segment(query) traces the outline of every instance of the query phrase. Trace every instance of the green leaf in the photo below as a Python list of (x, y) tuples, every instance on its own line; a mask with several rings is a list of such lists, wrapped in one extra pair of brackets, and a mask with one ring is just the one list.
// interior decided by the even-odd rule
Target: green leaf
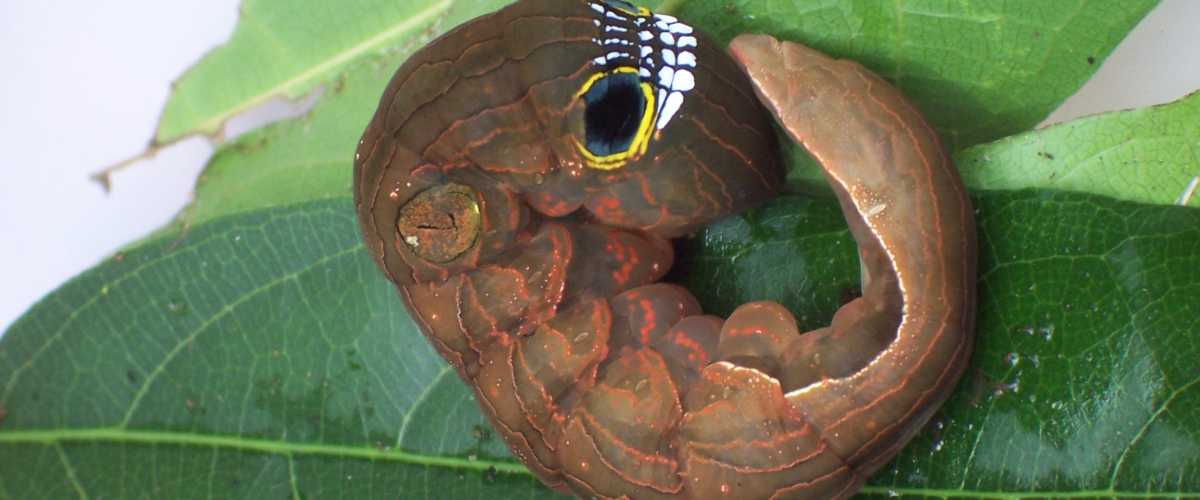
[(1032, 128), (1079, 88), (1132, 27), (1158, 2), (1154, 0), (1037, 0), (948, 2), (939, 0), (882, 2), (875, 0), (845, 0), (783, 1), (743, 0), (703, 1), (694, 0), (684, 3), (678, 15), (725, 41), (740, 33), (759, 32), (808, 45), (836, 56), (857, 60), (889, 80), (911, 97), (942, 135), (951, 151)]
[(334, 79), (356, 60), (375, 57), (398, 46), (405, 46), (410, 50), (430, 39), (429, 29), (436, 25), (443, 30), (461, 20), (452, 19), (454, 11), (481, 12), (485, 9), (494, 9), (498, 2), (486, 0), (360, 0), (348, 5), (338, 2), (309, 1), (284, 3), (265, 0), (245, 0), (239, 11), (239, 22), (229, 41), (205, 56), (176, 81), (162, 115), (152, 144), (165, 144), (191, 134), (215, 135), (232, 116), (277, 97), (297, 98)]
[[(969, 187), (993, 189), (1017, 189), (1037, 187), (1095, 193), (1115, 198), (1148, 203), (1171, 204), (1183, 201), (1189, 185), (1200, 172), (1200, 93), (1194, 93), (1176, 102), (1142, 109), (1110, 113), (1065, 123), (964, 150), (954, 156)], [(1192, 196), (1191, 206), (1200, 206), (1200, 197)]]
[[(173, 241), (154, 242), (110, 260), (64, 286), (25, 315), (0, 342), (0, 377), (7, 416), (0, 427), (0, 497), (21, 498), (49, 491), (120, 497), (159, 481), (155, 496), (178, 497), (205, 490), (218, 497), (250, 497), (267, 491), (311, 497), (342, 490), (362, 497), (551, 495), (522, 474), (499, 441), (491, 438), (468, 393), (408, 320), (391, 285), (381, 277), (361, 246), (347, 197), (218, 218)], [(1200, 495), (1200, 375), (1194, 367), (1200, 348), (1193, 335), (1200, 325), (1200, 209), (1143, 205), (1083, 194), (1020, 191), (980, 193), (976, 198), (982, 237), (978, 349), (968, 375), (931, 430), (917, 439), (868, 491), (976, 497), (1016, 491), (1042, 496), (1142, 493)], [(854, 250), (831, 200), (786, 197), (758, 210), (717, 224), (687, 244), (682, 273), (710, 310), (724, 314), (733, 303), (766, 298), (782, 300), (809, 326), (825, 323), (841, 297), (857, 280)]]
[(346, 197), (218, 219), (174, 241), (159, 241), (114, 257), (53, 293), (17, 322), (0, 342), (0, 405), (8, 414), (0, 425), (0, 498), (126, 497), (183, 498), (202, 495), (219, 498), (324, 497), (337, 493), (352, 497), (485, 497), (545, 491), (510, 460), (502, 442), (493, 438), (465, 388), (414, 328), (390, 283), (380, 275), (361, 244)]

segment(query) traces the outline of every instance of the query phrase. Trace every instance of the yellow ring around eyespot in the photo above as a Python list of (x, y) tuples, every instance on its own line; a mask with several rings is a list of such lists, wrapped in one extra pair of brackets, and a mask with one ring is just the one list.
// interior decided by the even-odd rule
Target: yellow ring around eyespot
[[(646, 152), (653, 127), (653, 121), (656, 108), (653, 88), (648, 82), (641, 82), (640, 87), (643, 92), (646, 104), (635, 136), (629, 147), (624, 151), (602, 156), (598, 156), (590, 152), (578, 138), (573, 138), (578, 151), (584, 156), (588, 167), (600, 170), (612, 170), (622, 167), (631, 158), (639, 157)], [(625, 67), (620, 67), (608, 72), (602, 72), (592, 75), (575, 95), (575, 99), (581, 98), (595, 82), (606, 76), (622, 73), (638, 73), (637, 68)]]
[(642, 17), (649, 17), (652, 13), (648, 8), (639, 6), (637, 8), (636, 6), (637, 12), (630, 12), (620, 5), (604, 2), (604, 6), (611, 8), (625, 14), (633, 16)]

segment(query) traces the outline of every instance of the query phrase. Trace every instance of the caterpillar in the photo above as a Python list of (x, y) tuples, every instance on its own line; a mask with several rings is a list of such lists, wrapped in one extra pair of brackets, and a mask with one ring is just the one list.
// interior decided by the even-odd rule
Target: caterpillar
[[(975, 229), (970, 201), (936, 134), (901, 93), (855, 62), (835, 60), (799, 45), (756, 34), (737, 37), (728, 52), (682, 21), (618, 0), (522, 0), (457, 27), (420, 49), (396, 71), (357, 147), (353, 172), (356, 211), (366, 246), (428, 340), (470, 387), (482, 411), (518, 459), (547, 486), (585, 498), (676, 499), (743, 498), (842, 498), (851, 495), (928, 421), (961, 376), (973, 347), (975, 295)], [(722, 217), (755, 206), (777, 194), (785, 176), (771, 116), (819, 161), (842, 207), (862, 259), (862, 295), (839, 308), (829, 327), (802, 333), (788, 310), (775, 302), (748, 302), (725, 319), (703, 314), (694, 296), (681, 286), (659, 282), (673, 264), (671, 240)]]

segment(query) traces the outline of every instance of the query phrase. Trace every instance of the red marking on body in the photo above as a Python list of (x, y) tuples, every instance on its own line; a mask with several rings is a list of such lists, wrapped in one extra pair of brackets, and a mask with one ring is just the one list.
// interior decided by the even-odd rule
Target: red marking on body
[(689, 361), (698, 361), (698, 365), (701, 367), (708, 365), (708, 354), (703, 349), (700, 343), (697, 342), (682, 332), (676, 331), (672, 339), (673, 343), (690, 351), (688, 355)]
[(657, 321), (656, 314), (653, 307), (653, 303), (649, 300), (642, 299), (638, 302), (642, 310), (642, 324), (639, 329), (640, 335), (641, 345), (646, 346), (650, 345), (650, 335), (657, 326)]

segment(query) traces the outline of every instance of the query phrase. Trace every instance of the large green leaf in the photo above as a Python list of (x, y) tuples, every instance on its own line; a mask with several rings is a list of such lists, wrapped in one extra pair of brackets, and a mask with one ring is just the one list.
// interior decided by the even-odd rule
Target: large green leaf
[[(266, 491), (311, 498), (346, 490), (356, 497), (491, 497), (550, 495), (531, 481), (488, 433), (469, 395), (409, 322), (390, 284), (379, 275), (360, 244), (347, 197), (218, 218), (174, 241), (151, 243), (106, 262), (51, 295), (13, 326), (0, 345), (1, 404), (8, 413), (0, 428), (0, 497), (13, 498), (80, 491), (89, 496), (130, 497), (154, 483), (153, 497), (257, 497)], [(1200, 323), (1200, 209), (1142, 205), (1091, 195), (1039, 191), (983, 192), (976, 197), (982, 225), (979, 342), (972, 369), (932, 429), (914, 442), (868, 491), (977, 497), (1015, 491), (1043, 497), (1070, 494), (1200, 494), (1200, 374), (1195, 367), (1200, 348), (1193, 335)], [(750, 214), (721, 222), (687, 245), (690, 257), (680, 264), (710, 310), (724, 312), (734, 302), (772, 297), (787, 303), (809, 326), (826, 322), (839, 297), (856, 282), (853, 249), (832, 201), (784, 198)]]
[[(1062, 8), (1047, 8), (1041, 0), (954, 3), (914, 1), (881, 7), (878, 2), (825, 2), (802, 8), (794, 4), (757, 0), (734, 2), (684, 1), (681, 16), (722, 38), (741, 31), (766, 31), (864, 61), (902, 85), (931, 116), (945, 137), (957, 144), (968, 144), (1027, 129), (1047, 115), (1062, 100), (1077, 89), (1096, 68), (1083, 55), (1101, 61), (1132, 26), (1154, 5), (1154, 1), (1097, 0), (1085, 9), (1074, 3)], [(389, 57), (352, 63), (305, 119), (275, 125), (250, 133), (221, 149), (199, 181), (195, 203), (183, 221), (192, 225), (223, 214), (340, 195), (349, 189), (352, 154), (364, 126), (375, 109), (386, 80), (415, 45), (411, 43)], [(441, 30), (505, 3), (509, 0), (459, 1), (454, 3), (438, 26)], [(237, 75), (241, 66), (226, 61), (223, 74)], [(240, 52), (252, 52), (258, 49), (246, 46)], [(793, 155), (801, 165), (804, 155)]]
[(149, 244), (113, 258), (48, 296), (15, 324), (0, 343), (0, 404), (8, 414), (0, 425), (0, 497), (13, 499), (81, 497), (214, 498), (324, 498), (336, 493), (353, 497), (485, 497), (539, 489), (520, 465), (496, 460), (508, 452), (491, 434), (461, 383), (414, 328), (389, 282), (382, 278), (362, 247), (348, 198), (225, 217), (189, 232), (183, 239)]

